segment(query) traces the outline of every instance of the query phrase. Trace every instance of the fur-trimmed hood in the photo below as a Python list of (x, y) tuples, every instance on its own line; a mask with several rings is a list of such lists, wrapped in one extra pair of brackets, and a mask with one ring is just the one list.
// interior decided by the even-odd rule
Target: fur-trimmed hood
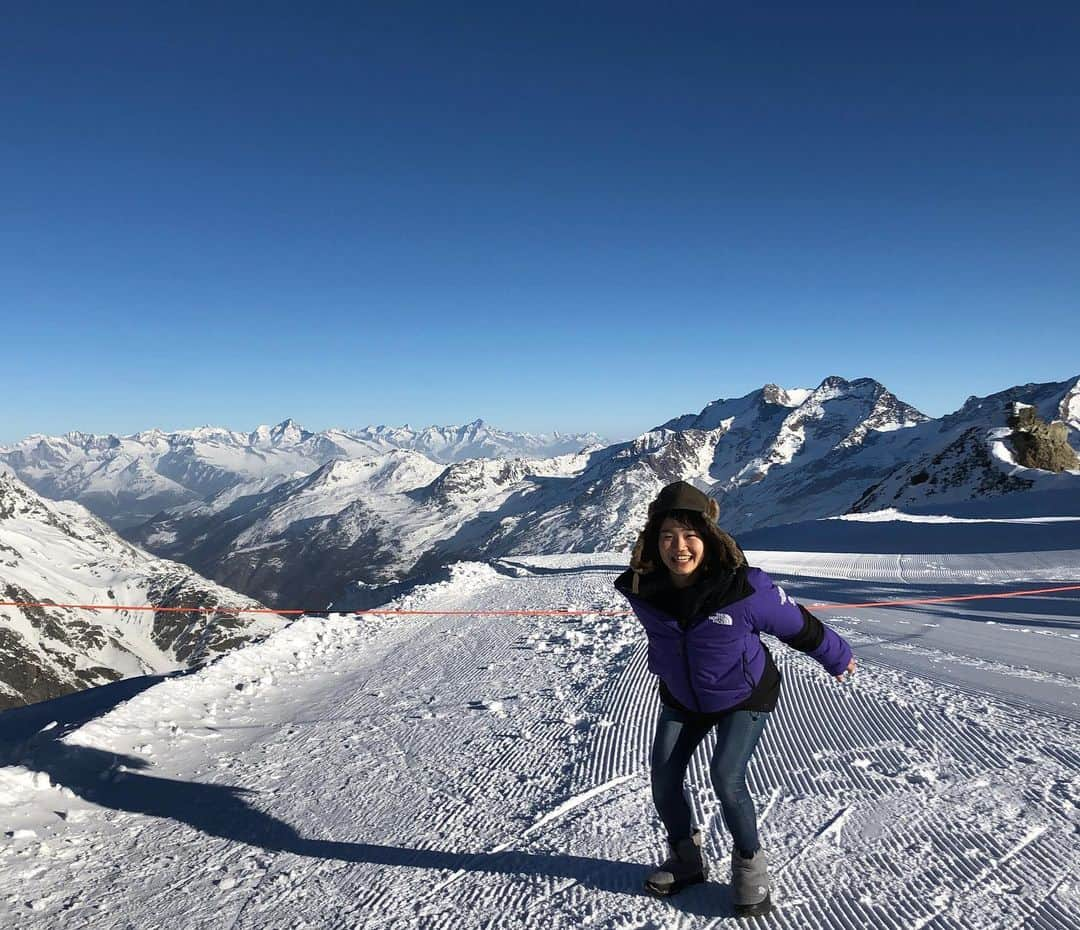
[(648, 520), (645, 527), (639, 533), (630, 557), (630, 569), (634, 574), (631, 589), (631, 593), (638, 594), (641, 576), (647, 575), (661, 567), (645, 555), (645, 547), (650, 526), (672, 510), (688, 510), (700, 513), (704, 519), (707, 535), (706, 546), (711, 556), (732, 569), (747, 565), (746, 557), (736, 541), (717, 525), (719, 506), (717, 501), (686, 482), (678, 481), (664, 487), (648, 506)]

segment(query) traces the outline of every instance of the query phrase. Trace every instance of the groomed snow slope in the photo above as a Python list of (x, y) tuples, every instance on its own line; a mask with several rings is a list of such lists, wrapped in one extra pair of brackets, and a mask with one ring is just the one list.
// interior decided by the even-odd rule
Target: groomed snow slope
[[(202, 670), (157, 684), (81, 726), (68, 698), (0, 716), (0, 737), (59, 720), (17, 748), (19, 764), (0, 768), (0, 795), (7, 836), (0, 848), (0, 924), (25, 928), (286, 928), (686, 928), (732, 926), (726, 837), (700, 755), (691, 770), (694, 806), (708, 833), (714, 879), (665, 902), (640, 894), (642, 874), (662, 851), (663, 833), (650, 800), (646, 759), (658, 703), (636, 620), (587, 616), (465, 616), (305, 619)], [(994, 690), (1003, 676), (991, 669), (955, 688), (941, 670), (965, 665), (962, 642), (927, 640), (922, 649), (942, 655), (933, 677), (911, 671), (905, 645), (943, 627), (989, 629), (973, 608), (820, 612), (852, 639), (861, 663), (855, 680), (841, 685), (800, 654), (775, 644), (785, 691), (751, 767), (750, 781), (775, 878), (776, 914), (743, 926), (805, 928), (1002, 928), (1062, 930), (1080, 925), (1080, 854), (1076, 842), (1080, 781), (1077, 710), (1080, 597), (1062, 595), (1033, 609), (1025, 601), (989, 602), (1030, 623), (1029, 651), (1019, 655), (1005, 638), (994, 661), (1039, 675), (1052, 657), (1071, 670), (1040, 696), (1046, 711)], [(624, 609), (611, 583), (624, 557), (600, 554), (459, 564), (448, 581), (419, 590), (392, 605), (412, 609)], [(840, 556), (831, 577), (798, 577), (799, 556), (788, 553), (776, 573), (801, 600), (852, 600), (844, 591), (897, 597), (912, 585), (868, 558)], [(1041, 557), (1040, 584), (1075, 582), (1080, 550)], [(907, 566), (943, 595), (960, 589), (911, 556)], [(1033, 567), (1019, 554), (1004, 568), (1023, 581)]]

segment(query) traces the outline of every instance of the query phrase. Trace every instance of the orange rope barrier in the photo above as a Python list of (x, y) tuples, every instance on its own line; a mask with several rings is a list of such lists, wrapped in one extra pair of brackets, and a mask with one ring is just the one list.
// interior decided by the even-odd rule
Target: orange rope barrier
[[(200, 607), (138, 605), (33, 603), (23, 602), (0, 602), (0, 607), (33, 608), (41, 609), (50, 608), (79, 609), (93, 611), (150, 611), (157, 612), (304, 615), (357, 615), (376, 614), (422, 616), (592, 616), (626, 616), (633, 612), (628, 610), (594, 610), (576, 609), (554, 610), (513, 609), (499, 610), (418, 610), (396, 609), (318, 610), (256, 608)], [(975, 594), (928, 598), (920, 598), (845, 604), (816, 603), (804, 606), (815, 609), (853, 609), (956, 602), (981, 599), (995, 599), (1075, 591), (1080, 591), (1079, 585), (1074, 585), (987, 594)]]
[(990, 594), (960, 595), (956, 596), (933, 598), (899, 599), (890, 601), (872, 602), (849, 604), (809, 604), (807, 608), (826, 609), (848, 609), (872, 607), (888, 607), (901, 605), (942, 603), (982, 599), (989, 599), (1015, 597), (1080, 590), (1080, 585), (1066, 586)]

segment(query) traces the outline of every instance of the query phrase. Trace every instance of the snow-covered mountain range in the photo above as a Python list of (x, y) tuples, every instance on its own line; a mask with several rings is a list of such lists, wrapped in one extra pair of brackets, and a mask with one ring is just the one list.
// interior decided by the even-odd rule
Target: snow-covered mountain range
[[(1080, 380), (1018, 386), (984, 398), (970, 398), (956, 413), (934, 420), (905, 404), (874, 380), (829, 377), (814, 389), (784, 389), (774, 385), (674, 418), (628, 442), (592, 446), (556, 456), (473, 457), (447, 463), (393, 442), (436, 443), (432, 437), (375, 429), (364, 434), (308, 433), (290, 421), (246, 435), (210, 430), (173, 435), (152, 431), (124, 439), (87, 437), (21, 443), (0, 467), (0, 601), (28, 603), (224, 606), (214, 615), (95, 612), (62, 608), (0, 608), (0, 705), (40, 699), (114, 678), (193, 665), (282, 623), (277, 617), (251, 622), (234, 610), (258, 605), (314, 611), (372, 606), (462, 560), (627, 550), (645, 521), (647, 501), (668, 481), (688, 479), (719, 500), (723, 526), (765, 548), (783, 548), (784, 526), (806, 527), (823, 518), (876, 513), (947, 513), (969, 502), (1001, 497), (1013, 517), (1025, 515), (1022, 501), (1080, 497), (1080, 444)], [(54, 493), (68, 490), (149, 504), (163, 481), (172, 481), (183, 502), (126, 531), (127, 543), (75, 501), (47, 501), (12, 474), (22, 469)], [(1021, 449), (1052, 434), (1062, 440), (1054, 455), (1066, 466), (1058, 473), (1021, 464)], [(442, 434), (441, 454), (452, 456), (481, 441), (478, 422), (471, 434)], [(1037, 431), (1015, 443), (1021, 421)]]
[(871, 509), (931, 503), (944, 506), (971, 499), (1030, 490), (1080, 490), (1080, 470), (1056, 474), (1019, 465), (1010, 446), (1008, 420), (1018, 403), (1032, 405), (1043, 418), (1065, 420), (1073, 448), (1080, 448), (1077, 415), (1080, 380), (1016, 387), (986, 398), (971, 398), (957, 413), (933, 420), (896, 398), (875, 380), (829, 377), (814, 389), (785, 390), (771, 384), (738, 399), (715, 401), (699, 413), (678, 417), (630, 441), (551, 458), (471, 459), (443, 466), (419, 453), (397, 450), (360, 460), (331, 462), (311, 474), (241, 498), (232, 492), (162, 514), (129, 534), (140, 544), (276, 606), (323, 609), (355, 583), (364, 586), (423, 576), (455, 560), (628, 548), (644, 521), (647, 503), (663, 485), (678, 478), (694, 482), (720, 500), (722, 523), (734, 533)]
[(273, 427), (261, 426), (248, 433), (213, 427), (167, 433), (155, 428), (124, 437), (73, 432), (60, 436), (33, 435), (10, 447), (0, 447), (0, 461), (10, 466), (25, 483), (51, 499), (75, 499), (119, 530), (135, 526), (163, 510), (227, 492), (237, 495), (265, 490), (283, 481), (307, 475), (331, 461), (366, 458), (401, 449), (419, 452), (435, 462), (448, 463), (465, 459), (521, 456), (548, 457), (577, 451), (586, 446), (604, 446), (605, 440), (597, 434), (539, 434), (503, 432), (479, 420), (460, 426), (432, 426), (418, 431), (408, 427), (370, 426), (357, 430), (332, 429), (311, 433), (289, 418)]
[[(0, 606), (0, 709), (45, 699), (130, 676), (189, 668), (284, 626), (284, 621), (276, 615), (237, 614), (237, 609), (260, 608), (260, 604), (201, 577), (185, 565), (159, 559), (127, 543), (77, 502), (46, 500), (10, 474), (0, 473), (0, 599), (6, 606)], [(185, 606), (221, 609), (204, 612), (85, 610), (53, 604)], [(9, 606), (15, 603), (49, 606)]]
[(527, 512), (562, 499), (558, 491), (537, 497), (535, 492), (545, 487), (561, 488), (579, 474), (594, 454), (586, 452), (544, 459), (474, 459), (443, 466), (417, 452), (395, 450), (366, 459), (328, 462), (312, 474), (280, 484), (268, 491), (224, 502), (215, 498), (198, 508), (188, 507), (162, 514), (134, 531), (133, 538), (150, 550), (204, 568), (219, 582), (243, 591), (259, 591), (272, 606), (303, 603), (308, 610), (323, 610), (351, 583), (382, 584), (453, 561), (459, 552), (487, 550), (495, 531), (515, 506), (510, 497), (523, 498)]

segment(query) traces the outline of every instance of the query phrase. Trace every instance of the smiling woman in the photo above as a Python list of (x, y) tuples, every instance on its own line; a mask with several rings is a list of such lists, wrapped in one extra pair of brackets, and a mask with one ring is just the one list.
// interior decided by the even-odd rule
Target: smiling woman
[(758, 838), (756, 813), (746, 785), (746, 768), (779, 695), (782, 678), (759, 633), (767, 632), (818, 660), (837, 679), (855, 670), (849, 644), (794, 601), (760, 569), (751, 568), (736, 541), (717, 526), (718, 503), (688, 483), (680, 481), (664, 487), (648, 508), (649, 519), (635, 546), (629, 567), (614, 584), (627, 598), (648, 635), (649, 669), (659, 677), (661, 709), (651, 756), (652, 797), (667, 830), (671, 856), (645, 880), (648, 891), (668, 896), (691, 884), (704, 881), (708, 871), (701, 854), (702, 834), (692, 827), (691, 812), (684, 793), (684, 780), (692, 754), (714, 725), (718, 736), (709, 772), (733, 841), (732, 874), (736, 912), (741, 916), (764, 914), (771, 909), (767, 861)]
[(693, 583), (695, 574), (702, 565), (705, 552), (705, 545), (701, 534), (692, 526), (688, 526), (671, 517), (666, 517), (660, 527), (659, 538), (659, 548), (661, 559), (670, 572), (673, 585), (680, 588), (688, 586)]

